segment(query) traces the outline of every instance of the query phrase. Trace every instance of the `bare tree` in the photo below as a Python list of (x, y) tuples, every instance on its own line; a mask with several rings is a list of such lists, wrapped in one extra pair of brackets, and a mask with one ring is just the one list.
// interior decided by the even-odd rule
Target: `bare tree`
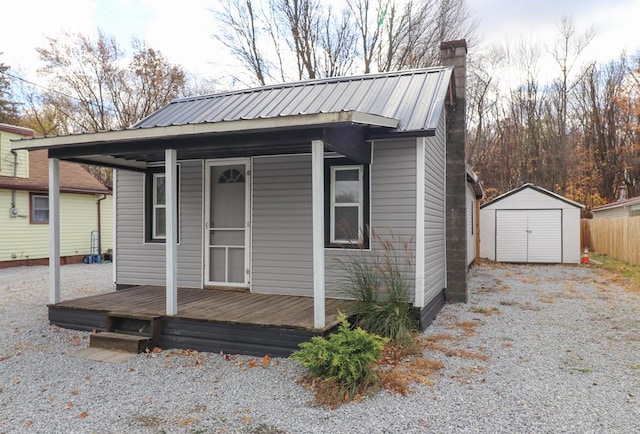
[[(226, 3), (221, 1), (222, 7), (216, 18), (220, 29), (217, 37), (251, 73), (259, 84), (266, 84), (272, 80), (284, 80), (292, 74), (285, 70), (290, 61), (296, 68), (294, 76), (300, 79), (339, 75), (360, 69), (364, 73), (431, 66), (439, 64), (439, 43), (444, 39), (466, 38), (471, 42), (475, 26), (464, 0), (345, 0), (331, 3), (332, 7), (327, 7), (319, 0), (269, 0), (267, 9), (258, 9), (254, 0), (232, 0)], [(268, 62), (270, 58), (276, 59), (278, 63)], [(272, 44), (264, 44), (263, 40), (270, 40)]]
[(321, 60), (321, 71), (322, 76), (328, 77), (345, 75), (351, 71), (357, 54), (356, 41), (357, 43), (357, 35), (353, 26), (350, 20), (350, 13), (346, 10), (341, 11), (339, 19), (330, 8), (326, 18), (326, 22), (321, 28), (322, 32), (320, 35), (320, 46), (322, 51)]
[(222, 12), (216, 14), (216, 18), (219, 22), (221, 31), (213, 35), (229, 49), (234, 57), (240, 61), (242, 65), (249, 69), (256, 78), (259, 84), (266, 85), (269, 74), (269, 65), (259, 47), (260, 28), (263, 24), (264, 18), (252, 0), (231, 0), (220, 2), (223, 8)]
[(50, 80), (52, 91), (47, 92), (41, 102), (57, 108), (66, 118), (62, 133), (97, 131), (127, 127), (139, 119), (148, 115), (178, 96), (182, 95), (185, 88), (185, 76), (181, 68), (171, 64), (161, 53), (138, 41), (133, 42), (134, 53), (132, 59), (127, 62), (125, 54), (114, 39), (99, 31), (95, 39), (81, 34), (67, 34), (48, 38), (48, 46), (37, 50), (44, 65), (38, 72)]

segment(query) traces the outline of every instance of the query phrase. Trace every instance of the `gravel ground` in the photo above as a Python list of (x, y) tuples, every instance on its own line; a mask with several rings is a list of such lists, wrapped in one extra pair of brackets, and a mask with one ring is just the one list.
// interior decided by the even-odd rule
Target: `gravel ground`
[[(426, 357), (442, 360), (446, 366), (434, 378), (435, 386), (417, 386), (415, 393), (401, 397), (384, 392), (333, 411), (313, 406), (311, 394), (294, 380), (304, 372), (296, 361), (273, 358), (267, 367), (251, 367), (255, 359), (239, 356), (228, 359), (218, 354), (166, 350), (158, 353), (142, 354), (120, 364), (99, 363), (72, 356), (74, 352), (88, 346), (88, 334), (47, 325), (48, 276), (46, 267), (0, 269), (0, 433), (136, 433), (174, 432), (179, 433), (225, 432), (272, 433), (557, 433), (640, 433), (640, 294), (627, 291), (614, 279), (591, 267), (482, 265), (475, 268), (470, 279), (471, 298), (468, 304), (446, 305), (425, 334), (456, 353), (426, 350)], [(62, 266), (63, 299), (112, 290), (110, 265), (104, 264)]]

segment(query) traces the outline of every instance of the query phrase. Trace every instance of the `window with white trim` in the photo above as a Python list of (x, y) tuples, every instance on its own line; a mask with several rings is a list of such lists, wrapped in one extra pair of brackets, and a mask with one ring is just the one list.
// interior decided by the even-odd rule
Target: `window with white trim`
[(41, 195), (31, 194), (31, 204), (30, 223), (35, 224), (49, 224), (49, 199), (47, 195)]
[(368, 248), (369, 236), (369, 167), (343, 158), (325, 159), (325, 226), (326, 232), (325, 237), (326, 247), (363, 247)]
[(166, 239), (166, 209), (165, 186), (165, 173), (154, 173), (152, 182), (153, 186), (152, 209), (152, 239)]
[[(166, 195), (166, 177), (164, 171), (164, 167), (149, 168), (145, 176), (145, 241), (151, 243), (164, 243), (166, 238), (166, 214), (167, 210)], [(180, 226), (179, 222), (180, 216), (180, 202), (179, 198), (180, 194), (180, 166), (178, 166), (177, 177), (178, 175), (178, 196), (177, 200), (178, 206), (178, 239), (180, 235)]]

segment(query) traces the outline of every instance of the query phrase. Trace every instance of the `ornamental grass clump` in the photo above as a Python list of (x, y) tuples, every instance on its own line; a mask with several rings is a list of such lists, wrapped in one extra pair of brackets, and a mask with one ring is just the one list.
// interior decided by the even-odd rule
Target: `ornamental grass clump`
[(320, 379), (321, 383), (316, 385), (316, 397), (320, 403), (334, 405), (353, 399), (357, 394), (377, 387), (380, 381), (376, 369), (376, 363), (382, 356), (383, 348), (389, 340), (367, 332), (360, 327), (352, 328), (344, 314), (339, 313), (340, 324), (336, 333), (332, 333), (328, 338), (317, 336), (299, 345), (300, 349), (292, 353), (291, 358), (300, 362), (309, 370), (310, 376)]
[[(344, 290), (347, 296), (358, 301), (356, 311), (357, 325), (370, 332), (391, 339), (392, 343), (408, 353), (415, 352), (417, 345), (415, 336), (418, 329), (417, 315), (412, 306), (411, 294), (413, 289), (410, 276), (413, 269), (411, 242), (402, 240), (391, 233), (390, 239), (375, 238), (379, 254), (362, 249), (348, 252), (340, 261), (345, 274)], [(400, 251), (395, 247), (400, 246)]]

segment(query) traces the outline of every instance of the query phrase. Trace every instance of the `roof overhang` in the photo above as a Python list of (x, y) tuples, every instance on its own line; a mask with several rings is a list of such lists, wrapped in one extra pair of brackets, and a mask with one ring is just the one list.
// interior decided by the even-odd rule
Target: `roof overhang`
[(246, 119), (213, 123), (207, 123), (163, 126), (109, 131), (37, 138), (14, 141), (12, 148), (16, 150), (23, 149), (32, 150), (61, 148), (67, 146), (140, 141), (152, 139), (167, 139), (182, 136), (193, 136), (205, 134), (244, 132), (291, 128), (327, 126), (343, 123), (349, 123), (357, 125), (381, 127), (395, 129), (400, 124), (398, 120), (371, 114), (349, 111), (309, 114), (273, 118), (251, 119)]
[(12, 148), (16, 150), (36, 150), (47, 149), (51, 157), (82, 163), (132, 170), (145, 170), (148, 163), (163, 161), (164, 149), (175, 148), (180, 159), (201, 158), (217, 158), (309, 152), (311, 140), (323, 140), (329, 150), (341, 153), (358, 161), (368, 162), (371, 156), (370, 145), (366, 145), (366, 131), (374, 130), (377, 135), (393, 132), (398, 126), (398, 120), (377, 115), (352, 111), (341, 111), (269, 118), (246, 119), (213, 123), (173, 125), (47, 137), (13, 141)]

